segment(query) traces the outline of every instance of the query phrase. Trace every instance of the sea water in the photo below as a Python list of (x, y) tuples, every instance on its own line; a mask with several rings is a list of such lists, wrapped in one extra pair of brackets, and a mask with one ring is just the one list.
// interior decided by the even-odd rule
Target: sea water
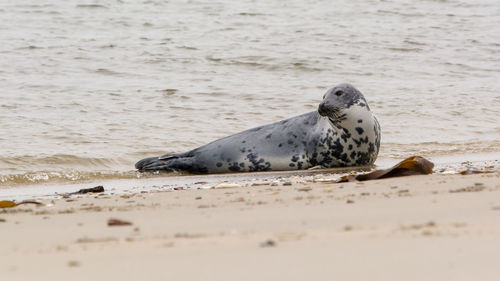
[(316, 109), (325, 91), (336, 84), (349, 82), (363, 92), (382, 129), (382, 141), (379, 159), (399, 159), (416, 154), (426, 157), (481, 154), (499, 158), (500, 148), (500, 2), (496, 0), (386, 1), (326, 1), (230, 0), (210, 1), (92, 1), (33, 0), (15, 1), (0, 0), (0, 158), (0, 187), (31, 183), (136, 177), (133, 163), (144, 157), (189, 150), (214, 140), (249, 128), (274, 122)]

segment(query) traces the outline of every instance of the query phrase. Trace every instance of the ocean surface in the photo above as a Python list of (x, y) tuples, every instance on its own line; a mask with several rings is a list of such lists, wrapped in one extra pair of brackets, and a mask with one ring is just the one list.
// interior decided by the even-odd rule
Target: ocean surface
[(214, 140), (249, 128), (277, 121), (316, 109), (325, 91), (337, 83), (350, 82), (362, 91), (382, 125), (381, 159), (399, 159), (416, 154), (430, 158), (445, 155), (487, 155), (494, 158), (500, 154), (500, 4), (499, 0), (383, 1), (277, 1), (128, 1), (0, 0), (0, 177), (0, 186), (6, 187), (32, 183), (68, 182), (79, 180), (132, 178), (137, 176), (133, 164), (143, 157), (189, 150)]

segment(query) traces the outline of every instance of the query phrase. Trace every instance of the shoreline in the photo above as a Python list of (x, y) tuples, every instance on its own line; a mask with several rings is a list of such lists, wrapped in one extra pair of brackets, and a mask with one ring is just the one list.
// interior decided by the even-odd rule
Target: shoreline
[[(498, 273), (496, 262), (500, 256), (500, 244), (497, 238), (500, 233), (500, 169), (491, 173), (467, 175), (437, 174), (394, 178), (362, 182), (332, 183), (327, 181), (305, 182), (292, 181), (286, 185), (227, 186), (223, 188), (179, 190), (154, 190), (122, 194), (99, 194), (77, 195), (66, 198), (41, 200), (46, 206), (22, 205), (14, 208), (0, 210), (4, 254), (0, 258), (0, 270), (5, 278), (13, 280), (68, 278), (75, 280), (102, 279), (107, 278), (129, 280), (144, 277), (145, 271), (152, 280), (163, 280), (168, 277), (184, 280), (214, 279), (221, 280), (250, 280), (275, 278), (291, 280), (303, 280), (311, 277), (317, 280), (329, 280), (333, 277), (352, 280), (380, 279), (385, 280), (472, 280), (496, 280)], [(132, 225), (109, 226), (110, 219), (122, 220)]]
[[(134, 171), (128, 171), (133, 175), (128, 178), (101, 178), (70, 181), (66, 180), (24, 184), (0, 187), (0, 200), (56, 199), (62, 197), (65, 193), (74, 192), (84, 188), (89, 188), (100, 185), (104, 186), (106, 194), (125, 194), (168, 189), (179, 187), (186, 189), (212, 188), (224, 182), (234, 183), (244, 186), (266, 182), (270, 184), (274, 181), (279, 185), (289, 181), (296, 182), (312, 182), (315, 177), (327, 178), (331, 181), (349, 173), (356, 173), (369, 171), (374, 166), (364, 166), (360, 167), (283, 171), (211, 174), (203, 175), (169, 173), (151, 174), (141, 174)], [(494, 153), (489, 155), (451, 155), (429, 158), (435, 165), (433, 173), (454, 174), (467, 169), (475, 169), (479, 170), (489, 167), (494, 170), (500, 170), (500, 154)], [(404, 159), (381, 159), (375, 163), (376, 169), (383, 169), (391, 167)]]

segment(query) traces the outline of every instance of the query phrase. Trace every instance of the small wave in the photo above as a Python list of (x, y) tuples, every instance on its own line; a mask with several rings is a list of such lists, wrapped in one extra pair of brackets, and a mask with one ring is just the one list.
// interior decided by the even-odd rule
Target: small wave
[(95, 73), (101, 74), (105, 75), (116, 76), (124, 75), (124, 73), (116, 72), (108, 69), (100, 68), (96, 70), (95, 69)]
[(272, 71), (288, 69), (289, 70), (297, 70), (311, 72), (317, 72), (325, 70), (320, 68), (308, 61), (276, 61), (272, 59), (264, 57), (254, 56), (247, 56), (227, 58), (223, 58), (211, 56), (206, 56), (205, 59), (209, 61), (221, 64), (228, 65), (237, 66), (260, 69), (265, 70)]
[(134, 171), (124, 172), (93, 172), (71, 171), (63, 171), (59, 172), (55, 171), (40, 171), (36, 172), (31, 172), (20, 174), (16, 174), (0, 175), (0, 186), (6, 186), (27, 185), (45, 183), (59, 183), (93, 180), (116, 179), (132, 179), (142, 177), (139, 173)]
[(500, 141), (478, 141), (476, 142), (461, 142), (463, 143), (455, 142), (451, 143), (431, 142), (427, 142), (411, 144), (391, 143), (383, 143), (381, 147), (381, 157), (400, 158), (415, 154), (426, 156), (438, 156), (460, 154), (483, 154), (492, 153), (496, 154), (500, 153), (499, 146), (500, 148)]
[(60, 154), (54, 154), (56, 155), (44, 156), (37, 156), (29, 155), (9, 157), (4, 157), (0, 158), (0, 174), (4, 175), (9, 174), (31, 173), (35, 173), (39, 171), (53, 171), (57, 172), (69, 170), (88, 171), (101, 171), (127, 169), (132, 167), (132, 163), (128, 163), (127, 159), (119, 158), (82, 157), (74, 155)]
[(177, 93), (178, 93), (178, 89), (169, 88), (167, 89), (157, 90), (162, 93), (164, 94), (162, 95), (169, 96), (173, 95)]
[(238, 15), (245, 16), (268, 16), (268, 14), (261, 13), (247, 12), (242, 12), (238, 13)]
[(18, 48), (18, 50), (34, 50), (43, 49), (45, 48), (33, 45), (28, 45), (30, 46), (22, 47)]
[(388, 48), (388, 50), (402, 52), (419, 52), (423, 50), (419, 48), (412, 48), (396, 47), (392, 47)]
[(378, 12), (376, 13), (380, 14), (384, 14), (395, 15), (405, 17), (421, 17), (425, 16), (425, 14), (419, 13), (406, 13), (395, 10), (380, 10), (382, 9), (376, 11)]
[(107, 7), (103, 5), (95, 4), (80, 4), (75, 7), (80, 8), (94, 9), (99, 8), (97, 9), (102, 8), (107, 9)]

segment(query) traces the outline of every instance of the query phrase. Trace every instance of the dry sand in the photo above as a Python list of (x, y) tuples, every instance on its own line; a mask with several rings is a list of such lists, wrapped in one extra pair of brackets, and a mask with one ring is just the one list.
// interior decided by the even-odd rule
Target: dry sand
[[(132, 194), (81, 195), (43, 201), (47, 206), (22, 205), (15, 208), (0, 210), (0, 271), (3, 280), (483, 280), (500, 280), (500, 175), (498, 171), (491, 174), (414, 176), (357, 183), (305, 182), (288, 185), (262, 185), (193, 190), (155, 191)], [(128, 221), (132, 225), (108, 226), (109, 219)]]

